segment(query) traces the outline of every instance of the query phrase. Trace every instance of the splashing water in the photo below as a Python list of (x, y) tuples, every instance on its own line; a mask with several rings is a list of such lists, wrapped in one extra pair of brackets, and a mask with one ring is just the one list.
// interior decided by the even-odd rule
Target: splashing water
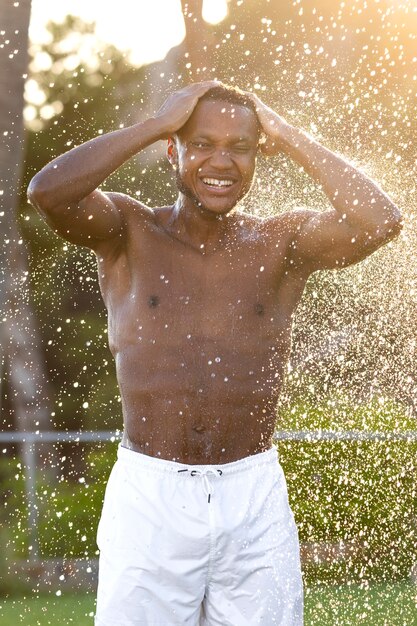
[[(170, 53), (164, 62), (147, 67), (131, 67), (128, 54), (96, 41), (93, 28), (76, 19), (51, 26), (49, 42), (32, 44), (25, 112), (29, 143), (24, 181), (54, 156), (95, 135), (142, 119), (154, 112), (168, 92), (188, 81), (214, 77), (255, 92), (289, 121), (365, 170), (402, 209), (406, 224), (399, 238), (357, 265), (335, 272), (321, 272), (311, 276), (294, 321), (294, 338), (286, 385), (279, 404), (280, 426), (291, 428), (416, 430), (417, 388), (415, 320), (417, 295), (416, 164), (415, 156), (417, 60), (416, 54), (417, 8), (414, 2), (395, 0), (320, 3), (298, 0), (288, 4), (254, 0), (231, 1), (225, 19), (216, 26), (204, 27), (204, 66), (187, 42)], [(306, 557), (307, 619), (312, 623), (354, 624), (413, 623), (414, 615), (406, 580), (415, 557), (416, 509), (412, 477), (415, 473), (415, 447), (407, 443), (292, 443), (279, 444), (302, 541), (313, 556)], [(106, 322), (98, 291), (94, 256), (54, 238), (30, 207), (22, 208), (22, 230), (31, 247), (30, 269), (32, 297), (41, 326), (42, 340), (54, 399), (52, 420), (58, 430), (114, 429), (120, 425), (120, 399), (106, 340)], [(113, 459), (82, 444), (56, 444), (58, 482), (50, 485), (47, 473), (39, 469), (38, 484), (41, 548), (44, 557), (95, 558), (95, 533), (106, 477)], [(283, 155), (271, 160), (260, 158), (252, 192), (243, 202), (243, 208), (264, 218), (299, 206), (327, 210), (330, 206), (321, 189), (297, 166)], [(153, 206), (172, 201), (176, 191), (161, 147), (154, 145), (110, 178), (105, 187), (128, 193)], [(3, 443), (4, 466), (0, 470), (7, 502), (2, 526), (11, 528), (0, 540), (9, 561), (30, 556), (25, 508), (22, 467), (12, 446)], [(389, 601), (389, 610), (383, 610), (392, 586), (367, 588), (371, 580), (404, 580), (395, 589), (404, 602)], [(10, 392), (5, 386), (2, 408), (5, 430), (13, 426)], [(329, 590), (325, 600), (312, 581), (361, 583)]]

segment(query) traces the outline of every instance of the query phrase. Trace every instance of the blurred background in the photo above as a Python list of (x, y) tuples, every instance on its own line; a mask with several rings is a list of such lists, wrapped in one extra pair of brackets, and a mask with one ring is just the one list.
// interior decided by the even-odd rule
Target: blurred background
[[(1, 385), (0, 530), (0, 624), (91, 623), (94, 599), (84, 591), (93, 589), (97, 554), (95, 536), (105, 483), (116, 453), (117, 442), (50, 442), (34, 445), (24, 432), (115, 432), (122, 427), (121, 410), (113, 363), (107, 346), (105, 309), (99, 295), (94, 254), (55, 237), (26, 201), (26, 187), (33, 174), (54, 157), (96, 135), (143, 120), (154, 114), (170, 92), (193, 81), (215, 78), (255, 92), (279, 114), (364, 170), (390, 195), (404, 213), (405, 227), (399, 238), (358, 265), (336, 272), (321, 272), (311, 277), (294, 323), (294, 341), (286, 385), (277, 410), (277, 428), (282, 431), (364, 431), (394, 436), (373, 441), (280, 441), (279, 447), (301, 540), (307, 596), (307, 624), (411, 624), (417, 619), (413, 573), (417, 559), (416, 440), (406, 434), (417, 430), (416, 340), (417, 288), (416, 250), (417, 2), (410, 0), (293, 0), (159, 0), (105, 4), (94, 1), (0, 0), (0, 221)], [(319, 187), (284, 155), (269, 160), (260, 158), (253, 188), (243, 209), (264, 216), (306, 205), (324, 211), (330, 205)], [(161, 141), (136, 157), (107, 180), (103, 188), (128, 193), (153, 207), (175, 201), (176, 189)], [(76, 590), (80, 598), (74, 605), (63, 604)]]

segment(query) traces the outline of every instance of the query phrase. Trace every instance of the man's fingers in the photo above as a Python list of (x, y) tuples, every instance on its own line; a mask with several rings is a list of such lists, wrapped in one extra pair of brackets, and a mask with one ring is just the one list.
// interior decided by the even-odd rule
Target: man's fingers
[(193, 83), (171, 94), (157, 112), (157, 116), (164, 126), (163, 135), (167, 137), (181, 128), (187, 122), (199, 100), (208, 90), (221, 84), (217, 81), (203, 81), (205, 82)]
[(203, 96), (209, 90), (220, 85), (219, 81), (206, 81), (199, 83), (194, 83), (185, 88), (177, 93), (181, 93), (186, 99), (191, 98), (191, 105), (189, 109), (193, 110), (197, 103), (199, 98)]
[(220, 83), (216, 81), (207, 81), (199, 83), (194, 83), (185, 87), (178, 91), (173, 93), (171, 97), (174, 101), (179, 99), (181, 101), (190, 102), (189, 108), (193, 109), (197, 103), (198, 99), (202, 96), (208, 91), (214, 87), (219, 86)]
[(194, 83), (180, 90), (185, 93), (190, 93), (196, 92), (196, 94), (201, 94), (201, 95), (210, 89), (221, 85), (221, 83), (217, 81), (202, 81), (204, 82)]

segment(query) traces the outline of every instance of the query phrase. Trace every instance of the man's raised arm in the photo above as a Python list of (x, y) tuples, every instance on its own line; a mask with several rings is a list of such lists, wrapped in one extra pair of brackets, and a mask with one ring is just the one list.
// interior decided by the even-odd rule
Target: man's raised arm
[(28, 188), (28, 198), (55, 231), (69, 241), (94, 248), (96, 241), (109, 239), (121, 233), (123, 225), (120, 209), (124, 203), (132, 204), (133, 200), (119, 194), (103, 193), (97, 189), (109, 175), (135, 154), (158, 140), (166, 138), (183, 126), (191, 114), (199, 98), (217, 83), (208, 82), (194, 84), (171, 95), (154, 117), (144, 122), (99, 136), (75, 148), (53, 160), (34, 176)]
[(255, 96), (251, 95), (256, 105), (260, 122), (267, 137), (263, 150), (268, 157), (283, 152), (302, 166), (309, 175), (320, 184), (330, 201), (334, 210), (319, 212), (310, 210), (300, 211), (298, 231), (293, 242), (293, 258), (310, 264), (312, 270), (316, 269), (342, 267), (361, 260), (379, 247), (399, 234), (402, 226), (400, 211), (385, 193), (367, 176), (345, 160), (321, 145), (303, 131), (293, 127)]

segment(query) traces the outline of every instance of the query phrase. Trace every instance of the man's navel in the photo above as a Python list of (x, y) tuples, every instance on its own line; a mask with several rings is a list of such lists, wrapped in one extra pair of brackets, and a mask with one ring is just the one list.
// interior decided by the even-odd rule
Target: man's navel
[(158, 296), (154, 295), (151, 295), (148, 300), (148, 304), (150, 308), (155, 308), (158, 306), (159, 302), (160, 301)]
[(202, 434), (206, 431), (206, 427), (205, 426), (200, 424), (201, 425), (196, 425), (191, 428), (196, 432), (200, 434)]

